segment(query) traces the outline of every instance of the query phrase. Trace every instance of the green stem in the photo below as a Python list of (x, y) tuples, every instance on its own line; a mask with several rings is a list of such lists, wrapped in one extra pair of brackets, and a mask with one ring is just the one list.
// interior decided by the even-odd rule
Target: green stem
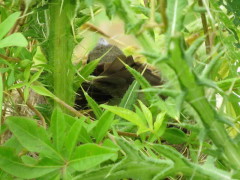
[[(170, 55), (167, 63), (175, 72), (181, 85), (183, 91), (187, 93), (185, 100), (193, 107), (198, 114), (206, 131), (213, 142), (223, 153), (224, 157), (228, 162), (234, 169), (239, 169), (240, 165), (240, 155), (238, 146), (234, 144), (234, 143), (228, 135), (223, 123), (222, 120), (225, 117), (221, 117), (217, 112), (210, 104), (207, 100), (204, 93), (204, 87), (199, 84), (194, 72), (192, 72), (191, 68), (183, 57), (183, 53), (184, 51), (181, 47), (180, 42), (180, 38), (176, 38), (172, 40), (169, 46)], [(138, 21), (133, 11), (128, 4), (124, 1), (116, 0), (115, 2), (119, 8), (118, 14), (125, 22), (125, 24), (136, 24)], [(155, 45), (154, 41), (148, 34), (146, 31), (136, 36), (144, 49), (147, 52), (154, 55), (159, 54), (159, 51)]]
[(205, 128), (208, 133), (208, 135), (216, 146), (224, 153), (225, 157), (229, 163), (234, 169), (239, 169), (240, 165), (240, 156), (238, 148), (233, 142), (226, 132), (223, 121), (224, 117), (220, 117), (216, 110), (212, 107), (205, 97), (204, 88), (201, 84), (200, 86), (194, 73), (188, 65), (186, 61), (182, 57), (184, 56), (180, 53), (175, 52), (183, 52), (180, 44), (179, 39), (177, 39), (171, 43), (174, 43), (175, 48), (171, 50), (171, 58), (168, 64), (174, 70), (178, 77), (180, 83), (183, 90), (187, 92), (185, 100), (193, 107), (198, 114)]
[[(73, 83), (73, 76), (74, 74), (72, 62), (71, 60), (74, 46), (74, 42), (72, 28), (71, 24), (73, 17), (73, 12), (75, 11), (75, 7), (74, 1), (62, 1), (64, 2), (57, 0), (53, 0), (50, 5), (49, 10), (50, 19), (49, 24), (50, 28), (49, 29), (49, 59), (50, 64), (53, 68), (54, 94), (59, 98), (68, 104), (73, 105), (74, 96), (72, 87)], [(62, 105), (61, 108), (66, 110)], [(57, 104), (55, 102), (55, 107)]]

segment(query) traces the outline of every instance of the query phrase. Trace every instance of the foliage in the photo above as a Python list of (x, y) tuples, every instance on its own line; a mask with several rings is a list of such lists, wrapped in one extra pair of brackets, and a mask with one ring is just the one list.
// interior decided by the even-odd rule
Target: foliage
[[(228, 1), (200, 0), (163, 0), (157, 1), (123, 0), (75, 0), (67, 1), (45, 0), (41, 1), (27, 0), (7, 1), (0, 1), (0, 113), (1, 117), (0, 136), (0, 179), (80, 179), (94, 180), (101, 179), (155, 179), (240, 179), (240, 155), (239, 130), (240, 110), (239, 99), (240, 93), (239, 62), (239, 2), (235, 0)], [(122, 62), (134, 80), (118, 104), (100, 104), (83, 88), (84, 82), (91, 82), (101, 77), (95, 77), (94, 72), (101, 60), (108, 52), (87, 64), (81, 63), (72, 63), (74, 48), (84, 39), (81, 35), (85, 27), (105, 37), (111, 37), (90, 23), (92, 19), (107, 16), (111, 20), (118, 16), (123, 22), (126, 34), (131, 34), (137, 39), (142, 49), (132, 53), (145, 58), (147, 62), (160, 72), (165, 84), (153, 87), (143, 75), (145, 70), (141, 72)], [(80, 88), (89, 108), (78, 111), (74, 108), (74, 97)], [(44, 102), (32, 102), (38, 98), (43, 98)], [(25, 104), (28, 112), (21, 112)]]

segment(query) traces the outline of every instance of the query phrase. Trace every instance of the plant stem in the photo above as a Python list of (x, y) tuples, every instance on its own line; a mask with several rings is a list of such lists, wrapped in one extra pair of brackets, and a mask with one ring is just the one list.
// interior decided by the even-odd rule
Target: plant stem
[(163, 32), (165, 32), (168, 26), (168, 21), (166, 13), (166, 0), (160, 0), (160, 12), (162, 17), (163, 25), (164, 23)]
[(176, 38), (174, 41), (174, 46), (175, 48), (171, 50), (171, 58), (168, 64), (175, 72), (178, 76), (179, 81), (182, 88), (187, 94), (185, 99), (195, 110), (198, 114), (206, 131), (208, 132), (208, 135), (216, 146), (221, 150), (222, 150), (225, 157), (231, 166), (236, 169), (239, 169), (240, 165), (240, 156), (238, 148), (233, 142), (227, 133), (223, 122), (225, 117), (220, 116), (214, 108), (210, 104), (207, 100), (205, 96), (204, 90), (204, 86), (200, 85), (199, 84), (194, 73), (183, 58), (182, 59), (183, 55), (179, 53), (174, 52), (182, 52), (180, 40)]
[[(50, 12), (49, 46), (48, 50), (49, 52), (49, 62), (53, 68), (54, 94), (63, 101), (72, 106), (74, 102), (74, 97), (72, 85), (73, 83), (73, 78), (74, 74), (72, 62), (71, 60), (74, 46), (74, 42), (72, 28), (71, 24), (72, 18), (71, 13), (75, 12), (75, 6), (72, 1), (64, 1), (64, 2), (56, 0), (53, 0), (50, 4), (49, 10)], [(63, 110), (63, 111), (67, 112), (67, 109), (62, 106), (60, 106)], [(55, 106), (59, 105), (55, 101)]]
[[(39, 118), (42, 123), (42, 125), (46, 130), (46, 124), (45, 119), (41, 113), (35, 108), (29, 100), (28, 101), (27, 99), (26, 104)], [(17, 90), (19, 94), (23, 101), (24, 101), (24, 96), (22, 90), (18, 88)]]
[[(201, 12), (201, 17), (203, 28), (204, 33), (206, 37), (205, 40), (206, 49), (206, 53), (209, 54), (211, 52), (211, 48), (209, 34), (207, 22), (207, 20), (204, 12)], [(203, 7), (203, 3), (202, 0), (198, 0), (198, 3), (200, 7)]]
[(1, 58), (8, 61), (13, 62), (20, 62), (20, 59), (18, 58), (10, 57), (0, 54), (0, 58)]

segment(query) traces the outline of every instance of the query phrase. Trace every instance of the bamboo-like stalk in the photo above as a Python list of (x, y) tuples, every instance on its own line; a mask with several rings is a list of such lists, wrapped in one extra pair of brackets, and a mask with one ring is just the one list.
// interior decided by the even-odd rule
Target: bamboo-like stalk
[[(70, 105), (73, 105), (74, 100), (73, 87), (72, 89), (73, 79), (73, 66), (71, 60), (74, 46), (74, 42), (72, 28), (71, 23), (73, 18), (72, 14), (75, 10), (75, 6), (74, 1), (64, 1), (54, 0), (50, 3), (49, 12), (49, 42), (48, 40), (49, 45), (48, 49), (49, 59), (50, 64), (53, 68), (54, 93), (57, 97), (65, 102)], [(60, 107), (64, 110), (67, 111), (63, 106)], [(59, 105), (55, 102), (55, 106)]]

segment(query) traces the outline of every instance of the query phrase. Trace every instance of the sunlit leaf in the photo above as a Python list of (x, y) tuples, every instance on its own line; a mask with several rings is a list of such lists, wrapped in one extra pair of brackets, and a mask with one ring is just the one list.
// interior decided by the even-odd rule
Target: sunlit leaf
[(164, 133), (164, 129), (165, 129), (163, 126), (163, 121), (165, 120), (165, 116), (166, 112), (163, 112), (158, 114), (154, 123), (154, 132), (159, 136), (160, 136)]
[(54, 171), (59, 169), (62, 167), (58, 165), (45, 165), (47, 166), (35, 164), (35, 165), (24, 164), (24, 163), (20, 161), (19, 157), (17, 157), (14, 153), (13, 149), (11, 148), (4, 147), (0, 147), (0, 160), (1, 158), (0, 164), (0, 168), (12, 175), (18, 177), (26, 179), (30, 179), (39, 177)]
[(51, 92), (44, 87), (39, 85), (31, 85), (31, 88), (37, 93), (44, 96), (52, 97), (53, 99), (54, 96)]
[(110, 127), (113, 121), (114, 115), (111, 111), (105, 111), (98, 120), (97, 123), (97, 124), (94, 129), (95, 138), (96, 138), (98, 144), (101, 141), (106, 134)]
[(44, 156), (49, 157), (55, 159), (61, 159), (61, 155), (52, 147), (51, 143), (46, 131), (43, 127), (38, 126), (36, 122), (34, 120), (22, 117), (13, 117), (13, 116), (8, 118), (6, 122), (9, 128), (17, 138), (23, 147), (24, 147), (29, 150), (29, 151), (42, 153)]
[(127, 120), (138, 126), (143, 128), (146, 127), (141, 118), (141, 117), (134, 112), (127, 109), (125, 109), (121, 107), (111, 106), (106, 105), (102, 105), (100, 106), (107, 110), (114, 113), (119, 116), (122, 117), (122, 118)]
[(29, 44), (28, 43), (25, 37), (20, 33), (15, 33), (1, 40), (0, 41), (0, 48), (8, 47), (12, 46), (16, 46), (25, 47)]
[(56, 149), (60, 152), (61, 149), (63, 145), (64, 141), (63, 141), (65, 137), (65, 132), (66, 126), (65, 119), (63, 113), (60, 108), (56, 107), (53, 111), (51, 119), (50, 129), (53, 135), (53, 143)]
[(30, 84), (37, 80), (43, 71), (43, 68), (42, 68), (39, 70), (31, 77), (29, 82)]
[(75, 122), (71, 127), (68, 132), (64, 141), (64, 144), (66, 148), (67, 153), (67, 157), (70, 158), (77, 144), (78, 137), (82, 127), (83, 121), (79, 119), (75, 118)]
[(148, 123), (149, 128), (152, 130), (153, 130), (153, 120), (151, 111), (140, 101), (138, 101), (140, 105), (141, 108), (146, 120)]
[(8, 33), (15, 23), (19, 17), (20, 16), (20, 12), (16, 12), (12, 14), (0, 24), (0, 30), (1, 28), (0, 35), (0, 40)]
[(111, 158), (116, 155), (116, 151), (112, 149), (99, 146), (95, 144), (86, 144), (79, 146), (75, 151), (70, 161), (69, 162), (69, 166), (73, 168), (78, 171), (82, 171), (87, 170), (98, 165), (103, 162)]

